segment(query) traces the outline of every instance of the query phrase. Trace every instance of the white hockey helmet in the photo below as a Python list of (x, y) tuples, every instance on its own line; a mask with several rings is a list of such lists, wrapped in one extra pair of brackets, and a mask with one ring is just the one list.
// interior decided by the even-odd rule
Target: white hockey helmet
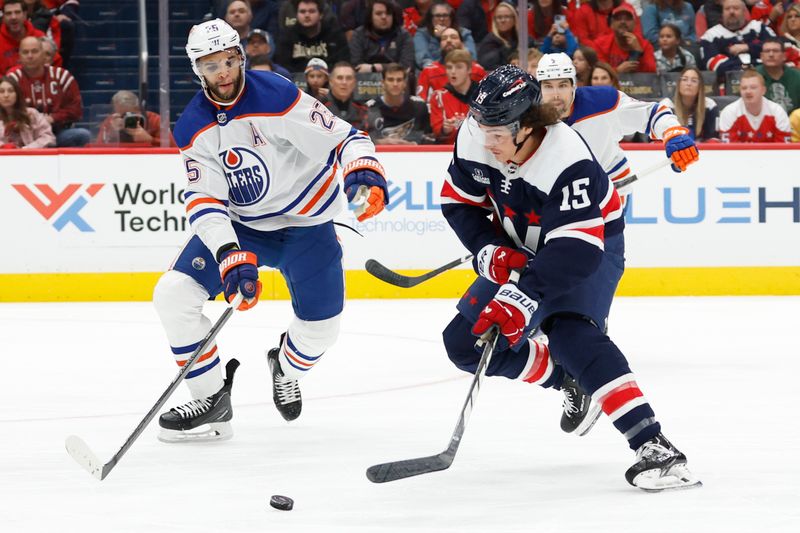
[(213, 19), (194, 26), (190, 30), (186, 47), (186, 52), (190, 60), (193, 72), (198, 76), (204, 91), (208, 98), (220, 105), (226, 105), (216, 100), (209, 92), (205, 79), (197, 67), (197, 60), (208, 55), (233, 48), (237, 49), (241, 59), (240, 67), (241, 75), (239, 95), (244, 86), (245, 64), (246, 54), (241, 44), (238, 32), (231, 27), (228, 23), (220, 19)]
[(558, 79), (570, 79), (575, 87), (577, 81), (576, 76), (576, 70), (571, 59), (567, 54), (563, 53), (556, 53), (546, 54), (541, 57), (536, 70), (536, 79), (541, 83), (542, 81)]

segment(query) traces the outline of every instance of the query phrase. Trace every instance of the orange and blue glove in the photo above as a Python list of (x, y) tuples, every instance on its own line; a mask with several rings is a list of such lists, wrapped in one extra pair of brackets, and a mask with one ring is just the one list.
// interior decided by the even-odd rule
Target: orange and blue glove
[(666, 130), (663, 137), (667, 156), (671, 159), (673, 171), (680, 172), (685, 171), (689, 165), (699, 161), (699, 156), (695, 141), (688, 135), (689, 131), (686, 127), (675, 126)]
[(501, 286), (494, 297), (481, 312), (472, 329), (472, 333), (478, 336), (482, 335), (494, 325), (498, 325), (501, 334), (507, 338), (509, 345), (513, 346), (522, 339), (534, 313), (538, 307), (538, 303), (529, 297), (512, 283), (507, 283)]
[(361, 158), (346, 165), (344, 169), (344, 190), (347, 196), (348, 202), (360, 201), (364, 202), (355, 210), (358, 222), (363, 221), (380, 213), (388, 203), (389, 195), (383, 168), (374, 158)]
[(226, 301), (231, 302), (240, 291), (244, 299), (238, 307), (240, 311), (248, 310), (257, 304), (262, 288), (262, 284), (258, 278), (258, 266), (256, 254), (236, 248), (222, 252), (220, 256), (219, 269)]

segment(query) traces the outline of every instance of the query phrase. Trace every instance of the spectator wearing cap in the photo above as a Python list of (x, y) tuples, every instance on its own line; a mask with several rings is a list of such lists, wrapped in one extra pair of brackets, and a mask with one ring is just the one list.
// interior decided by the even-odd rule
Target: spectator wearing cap
[(18, 64), (19, 54), (19, 44), (22, 39), (28, 36), (41, 37), (45, 34), (34, 27), (28, 19), (22, 0), (6, 0), (2, 7), (3, 13), (2, 22), (0, 22), (0, 75), (4, 74)]
[(780, 143), (791, 142), (791, 129), (788, 116), (781, 106), (765, 98), (766, 86), (763, 77), (753, 69), (748, 69), (743, 72), (740, 82), (740, 91), (741, 97), (724, 108), (720, 113), (719, 128), (720, 136), (724, 142), (759, 142)]
[(786, 58), (783, 41), (775, 37), (766, 39), (762, 45), (761, 54), (761, 64), (755, 69), (764, 77), (766, 84), (766, 97), (781, 106), (788, 114), (800, 107), (800, 70), (785, 66)]
[(322, 13), (323, 0), (297, 0), (297, 24), (287, 29), (280, 35), (275, 55), (275, 60), (292, 72), (303, 72), (309, 60), (314, 57), (318, 57), (331, 64), (343, 61), (349, 62), (349, 48), (343, 33), (336, 25), (328, 25), (323, 22)]
[[(418, 79), (416, 92), (419, 97), (428, 103), (434, 91), (442, 89), (447, 84), (448, 78), (445, 65), (440, 61), (435, 61), (427, 66), (421, 71)], [(465, 49), (464, 44), (458, 31), (453, 28), (448, 28), (442, 31), (440, 42), (441, 57), (446, 57), (449, 52), (458, 49)], [(478, 62), (473, 61), (471, 69), (471, 79), (475, 81), (481, 80), (486, 75), (486, 71)]]
[(586, 2), (582, 2), (575, 14), (572, 21), (572, 30), (581, 45), (588, 46), (595, 48), (594, 41), (601, 37), (613, 33), (609, 24), (610, 17), (613, 10), (623, 5), (629, 6), (634, 17), (634, 32), (641, 33), (641, 24), (632, 6), (623, 0), (590, 0)]
[(600, 60), (609, 64), (619, 73), (647, 72), (656, 73), (656, 65), (653, 47), (641, 34), (635, 32), (635, 9), (629, 4), (623, 3), (613, 9), (611, 13), (611, 32), (596, 39), (594, 47)]
[(748, 20), (748, 12), (744, 0), (723, 0), (722, 22), (706, 31), (702, 36), (700, 42), (706, 69), (717, 73), (718, 78), (722, 79), (727, 71), (741, 70), (743, 66), (754, 65), (760, 56), (762, 43), (769, 37), (776, 36), (769, 27), (756, 20)]
[(272, 61), (273, 51), (273, 42), (269, 33), (261, 29), (255, 28), (248, 33), (245, 45), (245, 50), (249, 64), (255, 56), (266, 55), (270, 60), (271, 70), (291, 80), (291, 75), (287, 69), (281, 65), (277, 64)]
[[(101, 123), (96, 143), (101, 144), (120, 146), (151, 146), (156, 147), (160, 146), (160, 116), (156, 113), (149, 111), (142, 114), (139, 99), (132, 91), (122, 90), (114, 94), (111, 101), (113, 112)], [(174, 140), (170, 143), (174, 146)]]
[(37, 109), (51, 125), (59, 147), (77, 147), (87, 145), (91, 139), (91, 133), (85, 128), (73, 128), (72, 124), (81, 120), (83, 112), (80, 92), (77, 83), (69, 71), (61, 67), (45, 66), (45, 58), (40, 37), (25, 37), (20, 43), (20, 67), (12, 70), (9, 75), (19, 83), (27, 106)]
[(696, 42), (695, 19), (695, 13), (691, 4), (684, 0), (653, 0), (655, 1), (644, 6), (642, 13), (641, 22), (643, 34), (654, 46), (658, 45), (660, 29), (666, 24), (671, 24), (678, 27), (684, 39), (690, 42)]
[(328, 65), (321, 59), (317, 58), (313, 58), (309, 61), (305, 71), (305, 75), (307, 87), (305, 92), (321, 101), (325, 97), (329, 94), (329, 76)]
[(249, 1), (245, 0), (233, 0), (228, 4), (224, 19), (239, 35), (241, 43), (246, 45), (246, 40), (251, 30), (251, 24), (253, 16), (251, 7)]
[(329, 86), (330, 90), (327, 96), (320, 100), (333, 114), (349, 123), (354, 127), (362, 131), (367, 131), (367, 109), (365, 105), (353, 100), (356, 87), (356, 73), (352, 65), (346, 62), (340, 62), (334, 65), (330, 75)]
[(349, 43), (351, 60), (355, 66), (358, 73), (373, 72), (382, 72), (383, 66), (389, 63), (397, 63), (410, 70), (414, 65), (414, 46), (412, 38), (402, 27), (401, 12), (394, 0), (373, 0), (370, 4), (370, 11), (366, 23), (355, 30)]
[(431, 127), (438, 143), (451, 144), (455, 141), (456, 133), (469, 112), (469, 101), (477, 86), (477, 82), (470, 78), (472, 59), (470, 55), (465, 49), (454, 50), (447, 54), (445, 61), (448, 82), (443, 89), (436, 91), (431, 100), (430, 107)]

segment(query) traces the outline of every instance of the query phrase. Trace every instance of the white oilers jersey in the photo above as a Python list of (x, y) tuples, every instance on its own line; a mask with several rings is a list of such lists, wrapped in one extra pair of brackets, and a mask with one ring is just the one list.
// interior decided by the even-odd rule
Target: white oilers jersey
[(175, 126), (174, 136), (182, 152), (188, 179), (185, 197), (187, 216), (193, 230), (213, 253), (227, 243), (238, 242), (230, 221), (235, 221), (257, 230), (268, 231), (294, 226), (312, 226), (331, 220), (344, 206), (340, 169), (364, 160), (374, 164), (375, 148), (368, 136), (330, 113), (326, 107), (284, 78), (271, 72), (247, 71), (244, 91), (233, 104), (225, 107), (216, 106), (200, 91), (189, 104)]
[(614, 182), (623, 179), (631, 173), (629, 163), (619, 143), (624, 136), (640, 132), (649, 136), (651, 140), (661, 140), (667, 129), (680, 125), (677, 118), (667, 106), (659, 103), (645, 102), (633, 99), (612, 87), (599, 86), (577, 88), (571, 114), (565, 121), (584, 138), (602, 167)]

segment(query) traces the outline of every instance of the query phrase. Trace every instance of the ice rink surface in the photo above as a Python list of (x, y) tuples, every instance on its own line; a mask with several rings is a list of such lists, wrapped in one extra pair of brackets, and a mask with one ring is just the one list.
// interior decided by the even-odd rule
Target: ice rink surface
[[(0, 532), (24, 532), (480, 532), (800, 532), (800, 425), (796, 422), (800, 395), (800, 297), (776, 298), (628, 298), (615, 301), (611, 323), (612, 336), (626, 354), (667, 435), (688, 456), (690, 466), (706, 485), (700, 489), (648, 495), (626, 484), (623, 475), (635, 456), (604, 416), (588, 436), (580, 438), (560, 432), (561, 393), (499, 378), (486, 379), (454, 465), (446, 471), (381, 485), (371, 484), (364, 470), (375, 463), (437, 453), (446, 447), (469, 385), (469, 377), (451, 366), (441, 347), (440, 332), (455, 311), (453, 300), (349, 301), (340, 340), (301, 384), (305, 402), (302, 416), (292, 424), (285, 423), (273, 407), (264, 350), (275, 343), (290, 314), (289, 302), (262, 302), (254, 310), (234, 315), (219, 337), (223, 360), (235, 355), (241, 362), (233, 392), (235, 436), (228, 443), (168, 445), (156, 441), (157, 423), (152, 424), (103, 483), (91, 477), (67, 456), (63, 439), (72, 433), (83, 437), (103, 461), (107, 461), (178, 372), (151, 304), (0, 304), (0, 334), (4, 347), (0, 428)], [(285, 513), (268, 507), (270, 494), (284, 494), (295, 499), (295, 510)], [(213, 321), (224, 308), (217, 302), (206, 307)], [(168, 405), (189, 399), (184, 386)]]

